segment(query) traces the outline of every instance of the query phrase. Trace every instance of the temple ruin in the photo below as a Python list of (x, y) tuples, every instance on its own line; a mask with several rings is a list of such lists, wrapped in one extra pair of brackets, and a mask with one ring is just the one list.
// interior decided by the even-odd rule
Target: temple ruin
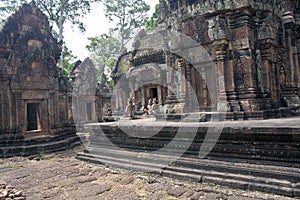
[(160, 0), (158, 26), (154, 33), (139, 32), (133, 44), (135, 50), (121, 54), (111, 74), (116, 88), (112, 100), (113, 113), (126, 116), (128, 108), (134, 108), (135, 115), (144, 114), (152, 100), (156, 100), (160, 113), (137, 120), (130, 120), (125, 117), (116, 122), (85, 125), (91, 133), (90, 143), (83, 152), (78, 154), (77, 158), (85, 161), (120, 167), (132, 170), (144, 171), (187, 180), (212, 183), (279, 194), (294, 197), (300, 197), (300, 187), (299, 165), (300, 161), (299, 146), (299, 117), (275, 119), (265, 119), (285, 117), (299, 114), (300, 14), (300, 2), (295, 0), (283, 0), (279, 1), (267, 0), (241, 0), (237, 1), (217, 0)]
[[(134, 50), (121, 56), (112, 74), (117, 86), (115, 95), (118, 100), (114, 105), (116, 110), (122, 112), (125, 108), (126, 102), (130, 96), (134, 96), (138, 104), (145, 105), (148, 98), (157, 97), (161, 106), (167, 105), (170, 113), (180, 113), (213, 111), (226, 112), (226, 118), (231, 120), (240, 119), (259, 119), (289, 116), (298, 112), (300, 103), (299, 96), (299, 85), (300, 38), (299, 31), (300, 27), (299, 2), (291, 0), (277, 1), (207, 1), (171, 0), (167, 1), (161, 0), (159, 10), (158, 27), (155, 34), (139, 33), (134, 44)], [(184, 37), (176, 39), (177, 35), (166, 37), (165, 31), (172, 31), (183, 35), (193, 40), (199, 46), (185, 46), (187, 42)], [(157, 46), (149, 48), (149, 45), (160, 39), (159, 34), (167, 40), (165, 47), (157, 42)], [(197, 48), (203, 47), (210, 57), (211, 62), (207, 62), (202, 53)], [(147, 83), (148, 80), (155, 80), (156, 83)], [(208, 85), (214, 85), (215, 89), (210, 89)], [(178, 44), (171, 47), (171, 42)], [(185, 52), (192, 52), (192, 57)], [(119, 79), (125, 83), (118, 84)], [(215, 69), (211, 66), (215, 64)]]
[(107, 85), (102, 85), (98, 83), (96, 77), (97, 71), (94, 65), (90, 59), (86, 58), (83, 62), (79, 61), (75, 64), (71, 72), (72, 84), (72, 103), (73, 101), (72, 112), (73, 116), (77, 129), (83, 129), (83, 125), (87, 123), (95, 122), (99, 122), (103, 121), (103, 117), (106, 116), (107, 106), (111, 104), (111, 88)]
[[(47, 151), (47, 147), (40, 147), (40, 150), (26, 150), (27, 138), (43, 136), (51, 136), (54, 141), (56, 136), (63, 140), (67, 138), (75, 139), (66, 143), (62, 142), (61, 147), (65, 148), (77, 140), (76, 137), (71, 107), (72, 103), (71, 89), (70, 84), (57, 65), (61, 52), (61, 46), (53, 36), (52, 31), (47, 18), (36, 6), (33, 0), (30, 4), (25, 4), (18, 9), (13, 15), (9, 17), (0, 33), (0, 117), (1, 149), (0, 156), (21, 155), (27, 155), (31, 152), (37, 153)], [(57, 144), (52, 150), (59, 149)], [(51, 144), (52, 139), (47, 139), (48, 143)]]

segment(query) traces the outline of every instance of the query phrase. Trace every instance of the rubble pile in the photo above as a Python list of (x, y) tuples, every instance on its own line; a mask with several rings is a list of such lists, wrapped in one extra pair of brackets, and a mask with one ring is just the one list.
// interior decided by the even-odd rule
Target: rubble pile
[(14, 189), (14, 187), (8, 184), (4, 181), (0, 180), (0, 200), (9, 200), (13, 199), (14, 200), (26, 200), (26, 197), (22, 190), (20, 190)]

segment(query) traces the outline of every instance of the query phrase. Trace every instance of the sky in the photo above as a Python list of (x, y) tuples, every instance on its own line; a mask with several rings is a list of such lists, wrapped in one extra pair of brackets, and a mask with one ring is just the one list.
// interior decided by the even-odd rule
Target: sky
[[(102, 6), (98, 4), (92, 6), (91, 12), (83, 19), (83, 21), (86, 27), (86, 32), (83, 33), (79, 31), (76, 27), (72, 28), (70, 24), (66, 24), (65, 28), (64, 39), (68, 48), (74, 53), (72, 54), (78, 57), (78, 59), (83, 60), (90, 55), (88, 51), (85, 47), (88, 43), (88, 37), (93, 37), (98, 36), (104, 33), (108, 33), (109, 27), (110, 29), (110, 24), (108, 20), (105, 16)], [(150, 11), (149, 12), (149, 16), (150, 18), (155, 9), (155, 5), (157, 4), (159, 0), (145, 0), (151, 7)]]

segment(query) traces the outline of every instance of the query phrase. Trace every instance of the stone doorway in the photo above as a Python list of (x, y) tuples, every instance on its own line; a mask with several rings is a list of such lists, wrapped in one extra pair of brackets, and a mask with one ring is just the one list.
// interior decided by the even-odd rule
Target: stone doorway
[(39, 111), (39, 103), (27, 103), (27, 131), (31, 131), (40, 130), (41, 126), (40, 128)]
[(92, 121), (93, 119), (93, 103), (86, 103), (86, 120), (88, 121)]
[(157, 87), (152, 87), (154, 88), (149, 88), (149, 97), (153, 99), (156, 98), (154, 99), (158, 99), (158, 96)]

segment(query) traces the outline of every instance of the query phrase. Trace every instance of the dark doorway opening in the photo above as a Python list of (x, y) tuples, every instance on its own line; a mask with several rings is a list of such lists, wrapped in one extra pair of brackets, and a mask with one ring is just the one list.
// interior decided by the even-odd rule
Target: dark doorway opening
[(87, 117), (88, 122), (89, 121), (93, 120), (93, 108), (92, 110), (93, 106), (93, 103), (86, 103), (86, 107)]
[(150, 96), (153, 100), (154, 98), (158, 99), (158, 95), (157, 88), (150, 88), (149, 93)]
[(39, 128), (39, 123), (38, 108), (39, 104), (37, 103), (28, 103), (27, 106), (27, 131), (29, 131), (38, 130)]

